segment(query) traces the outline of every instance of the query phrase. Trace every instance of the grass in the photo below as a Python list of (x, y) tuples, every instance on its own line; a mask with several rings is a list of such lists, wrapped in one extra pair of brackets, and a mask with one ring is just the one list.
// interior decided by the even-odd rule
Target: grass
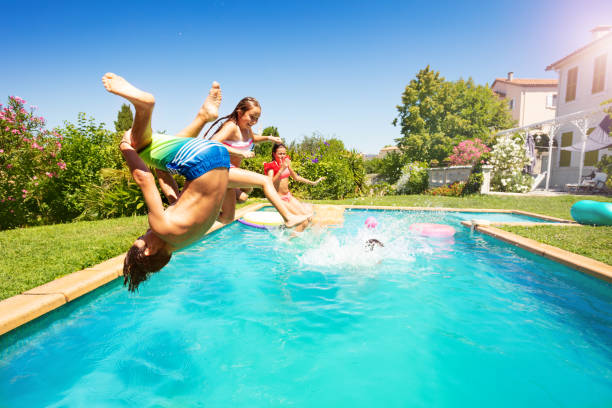
[(596, 196), (583, 196), (569, 195), (548, 197), (536, 196), (516, 196), (478, 195), (463, 197), (449, 197), (418, 195), (404, 196), (367, 197), (335, 201), (313, 201), (317, 203), (340, 204), (368, 205), (403, 206), (429, 207), (470, 208), (495, 209), (512, 209), (526, 211), (571, 220), (570, 208), (576, 201), (587, 199), (591, 200), (612, 202), (612, 197)]
[[(89, 267), (125, 252), (134, 240), (147, 229), (147, 219), (141, 216), (89, 222), (82, 222), (0, 231), (0, 245), (3, 255), (0, 259), (0, 300), (12, 296), (72, 272)], [(443, 197), (416, 195), (412, 196), (393, 196), (326, 201), (313, 201), (317, 203), (400, 206), (507, 209), (517, 209), (571, 220), (570, 209), (572, 204), (584, 198), (612, 202), (612, 197), (592, 196), (523, 197), (517, 196), (493, 196)], [(509, 227), (505, 229), (527, 237), (596, 259), (612, 265), (612, 227)], [(261, 198), (248, 201), (245, 205), (261, 202)]]
[(564, 227), (545, 226), (529, 227), (522, 227), (508, 226), (501, 229), (547, 244), (554, 246), (612, 265), (612, 226), (601, 227), (585, 226), (579, 228), (570, 226)]

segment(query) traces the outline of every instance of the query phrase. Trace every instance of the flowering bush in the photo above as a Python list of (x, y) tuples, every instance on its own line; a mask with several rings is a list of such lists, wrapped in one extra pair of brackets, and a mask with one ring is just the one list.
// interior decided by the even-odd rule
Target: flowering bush
[(463, 191), (466, 185), (466, 182), (456, 182), (448, 186), (442, 186), (428, 190), (427, 189), (426, 194), (436, 196), (449, 196), (458, 197), (463, 195), (464, 193)]
[(450, 165), (473, 165), (478, 162), (482, 154), (490, 151), (491, 149), (484, 144), (480, 139), (477, 138), (473, 140), (463, 140), (458, 145), (453, 148), (453, 154), (449, 156)]
[(402, 173), (397, 183), (396, 188), (397, 194), (419, 194), (427, 189), (428, 185), (428, 175), (426, 163), (420, 162), (414, 162), (406, 164), (402, 169)]
[(16, 96), (10, 96), (6, 108), (0, 103), (0, 229), (10, 228), (27, 224), (34, 224), (44, 221), (45, 208), (41, 198), (46, 183), (66, 169), (66, 163), (58, 158), (62, 145), (62, 136), (54, 131), (45, 130), (45, 119), (34, 114), (37, 108), (33, 105), (26, 111), (25, 106), (26, 101)]
[(491, 183), (492, 188), (497, 191), (514, 192), (526, 192), (530, 189), (532, 182), (532, 178), (528, 175), (523, 173), (523, 169), (530, 161), (527, 155), (522, 138), (515, 138), (510, 135), (504, 135), (498, 139), (491, 152), (491, 157), (490, 162), (493, 166), (493, 173)]

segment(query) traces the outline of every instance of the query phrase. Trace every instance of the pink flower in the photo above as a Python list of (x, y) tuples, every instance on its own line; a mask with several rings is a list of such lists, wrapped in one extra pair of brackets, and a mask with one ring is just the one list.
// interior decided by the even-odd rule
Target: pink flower
[(61, 161), (57, 163), (58, 167), (63, 170), (66, 169), (66, 164), (62, 161)]
[(10, 212), (13, 213), (14, 213), (14, 210), (11, 209)]
[(37, 178), (37, 176), (35, 175), (31, 178), (34, 180), (38, 179)]
[(24, 189), (22, 189), (22, 193), (27, 194), (28, 191)]
[(45, 175), (49, 177), (49, 178), (53, 177), (53, 174), (49, 172), (45, 172)]
[(7, 169), (10, 169), (14, 166), (11, 164), (7, 164), (6, 168), (7, 166)]
[(3, 149), (0, 149), (0, 154), (5, 152), (4, 151)]
[(22, 194), (22, 198), (26, 198), (26, 194)]

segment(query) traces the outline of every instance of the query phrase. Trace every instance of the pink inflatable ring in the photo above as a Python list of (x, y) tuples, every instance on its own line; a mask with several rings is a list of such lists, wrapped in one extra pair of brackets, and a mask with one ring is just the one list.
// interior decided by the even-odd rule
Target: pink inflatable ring
[(423, 236), (437, 238), (448, 238), (453, 237), (456, 231), (452, 226), (447, 225), (443, 224), (427, 223), (415, 223), (410, 226), (410, 230), (415, 232)]

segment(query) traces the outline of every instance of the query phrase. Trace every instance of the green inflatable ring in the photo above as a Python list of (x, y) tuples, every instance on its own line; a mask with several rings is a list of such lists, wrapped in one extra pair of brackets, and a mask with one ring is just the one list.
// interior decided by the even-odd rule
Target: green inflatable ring
[(580, 224), (604, 226), (612, 226), (612, 203), (606, 202), (601, 202), (589, 200), (582, 200), (575, 203), (571, 208), (571, 215), (574, 220)]

